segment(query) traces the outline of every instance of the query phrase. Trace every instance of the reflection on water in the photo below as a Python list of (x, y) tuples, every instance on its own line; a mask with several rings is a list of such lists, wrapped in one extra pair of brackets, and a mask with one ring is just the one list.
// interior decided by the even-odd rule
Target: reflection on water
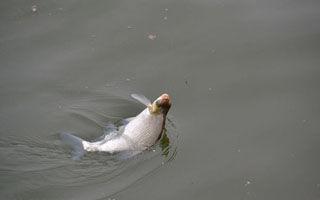
[(170, 147), (169, 149), (170, 145), (169, 147), (170, 143), (170, 140), (168, 136), (167, 135), (167, 129), (164, 129), (163, 135), (162, 136), (160, 140), (160, 146), (162, 151), (162, 155), (166, 156), (167, 157), (169, 153)]

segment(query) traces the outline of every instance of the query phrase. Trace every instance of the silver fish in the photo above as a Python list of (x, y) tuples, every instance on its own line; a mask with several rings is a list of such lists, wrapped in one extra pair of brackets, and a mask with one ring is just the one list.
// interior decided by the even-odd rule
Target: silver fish
[[(117, 129), (111, 123), (110, 127), (114, 127), (110, 134), (106, 135), (98, 141), (92, 142), (86, 141), (69, 133), (62, 133), (61, 137), (63, 141), (72, 147), (73, 151), (73, 158), (77, 159), (83, 156), (85, 152), (101, 151), (103, 152), (114, 153), (126, 151), (130, 151), (135, 152), (135, 154), (147, 149), (156, 143), (160, 138), (164, 127), (167, 114), (171, 106), (170, 96), (167, 94), (163, 94), (152, 103), (147, 98), (142, 95), (136, 94), (132, 94), (131, 96), (138, 101), (147, 106), (142, 112), (135, 117), (126, 119), (124, 121), (124, 125)], [(110, 138), (109, 137), (114, 133), (118, 136)]]

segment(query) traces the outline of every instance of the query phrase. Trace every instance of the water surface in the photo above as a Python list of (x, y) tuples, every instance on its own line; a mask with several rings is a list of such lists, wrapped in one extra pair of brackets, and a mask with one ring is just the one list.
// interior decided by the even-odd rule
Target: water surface
[[(146, 1), (142, 0), (110, 1), (89, 1), (70, 0), (66, 1), (4, 1), (0, 3), (0, 145), (0, 174), (0, 197), (7, 199), (227, 199), (320, 199), (320, 135), (320, 95), (319, 91), (320, 53), (320, 5), (318, 1), (274, 0), (269, 1), (259, 0), (206, 0)], [(155, 99), (161, 92), (168, 92), (174, 100), (170, 113), (173, 124), (168, 132), (178, 132), (177, 154), (169, 161), (158, 151), (127, 161), (119, 161), (104, 154), (89, 154), (80, 161), (73, 161), (68, 150), (61, 143), (57, 135), (62, 131), (71, 131), (86, 139), (92, 139), (102, 134), (101, 127), (94, 122), (98, 117), (87, 110), (110, 117), (126, 118), (136, 114), (144, 108), (129, 99), (130, 93), (140, 93)]]

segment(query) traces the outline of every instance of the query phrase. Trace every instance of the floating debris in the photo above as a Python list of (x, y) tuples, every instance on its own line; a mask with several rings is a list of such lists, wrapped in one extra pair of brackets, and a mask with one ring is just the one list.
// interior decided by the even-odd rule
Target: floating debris
[(246, 187), (247, 186), (251, 184), (252, 183), (248, 180), (247, 180), (244, 186)]
[(162, 19), (167, 20), (169, 18), (166, 16)]
[(126, 81), (131, 81), (131, 79), (130, 78), (126, 78)]
[(157, 35), (152, 33), (150, 33), (149, 32), (148, 37), (150, 40), (155, 40), (157, 37)]
[(241, 151), (241, 149), (238, 149), (237, 152), (240, 153)]
[(127, 29), (133, 29), (134, 27), (130, 25), (129, 26), (128, 24)]
[(32, 12), (37, 12), (37, 5), (33, 5), (31, 8)]
[(185, 80), (185, 85), (190, 88), (190, 86), (188, 80)]
[(169, 9), (167, 8), (165, 8), (166, 13)]

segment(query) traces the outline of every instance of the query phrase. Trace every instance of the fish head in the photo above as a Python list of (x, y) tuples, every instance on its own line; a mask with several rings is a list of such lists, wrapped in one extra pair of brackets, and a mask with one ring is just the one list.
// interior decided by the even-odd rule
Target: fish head
[(159, 97), (149, 106), (149, 110), (151, 114), (162, 114), (166, 115), (168, 112), (171, 106), (171, 100), (169, 95), (165, 93)]

